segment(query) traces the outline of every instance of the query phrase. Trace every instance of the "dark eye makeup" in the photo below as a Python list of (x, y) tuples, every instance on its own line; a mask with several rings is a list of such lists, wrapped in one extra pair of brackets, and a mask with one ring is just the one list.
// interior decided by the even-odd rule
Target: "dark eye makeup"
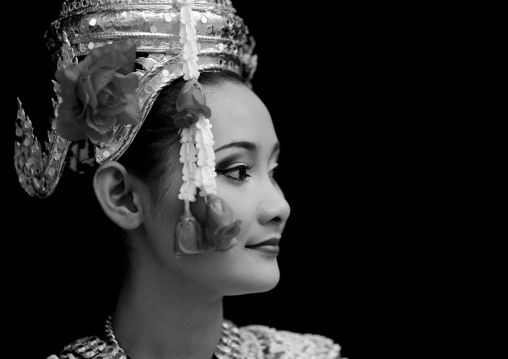
[(216, 173), (223, 175), (228, 178), (237, 181), (242, 182), (242, 183), (246, 181), (248, 177), (252, 177), (247, 173), (253, 168), (253, 165), (245, 164), (242, 163), (229, 168), (227, 168), (223, 170), (216, 169)]

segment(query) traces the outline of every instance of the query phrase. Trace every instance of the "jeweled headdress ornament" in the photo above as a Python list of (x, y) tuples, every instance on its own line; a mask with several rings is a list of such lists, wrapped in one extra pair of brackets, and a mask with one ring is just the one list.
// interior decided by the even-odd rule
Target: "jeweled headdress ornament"
[[(46, 34), (46, 43), (57, 69), (53, 83), (56, 96), (53, 100), (54, 112), (47, 142), (42, 146), (33, 133), (32, 123), (24, 111), (18, 98), (16, 133), (21, 141), (15, 143), (15, 165), (21, 185), (28, 194), (44, 198), (53, 192), (62, 174), (66, 162), (74, 169), (77, 162), (86, 163), (118, 160), (134, 139), (161, 90), (181, 76), (187, 81), (177, 100), (177, 113), (173, 120), (176, 126), (180, 128), (181, 142), (180, 160), (183, 164), (183, 184), (178, 197), (185, 202), (185, 212), (176, 226), (175, 237), (175, 255), (199, 253), (209, 249), (225, 250), (231, 247), (239, 230), (239, 221), (234, 221), (230, 209), (216, 194), (213, 140), (209, 118), (211, 113), (198, 80), (200, 71), (230, 70), (240, 75), (248, 86), (256, 68), (258, 58), (253, 54), (254, 42), (242, 19), (237, 16), (230, 0), (75, 0), (64, 2), (58, 19), (52, 23)], [(190, 212), (189, 202), (195, 201), (198, 193), (207, 201), (204, 234)], [(94, 148), (94, 158), (88, 158), (87, 151), (78, 141)]]

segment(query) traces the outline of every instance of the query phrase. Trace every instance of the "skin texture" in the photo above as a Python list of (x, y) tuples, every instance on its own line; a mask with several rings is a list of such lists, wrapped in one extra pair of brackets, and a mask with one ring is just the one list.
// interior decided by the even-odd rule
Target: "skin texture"
[[(106, 162), (99, 167), (94, 178), (94, 188), (100, 204), (110, 219), (126, 231), (135, 250), (130, 253), (129, 280), (120, 293), (113, 323), (114, 332), (121, 346), (132, 359), (171, 358), (210, 359), (220, 338), (223, 314), (222, 299), (224, 295), (237, 295), (268, 291), (277, 285), (280, 275), (276, 255), (268, 255), (245, 247), (274, 237), (280, 238), (290, 212), (290, 208), (273, 176), (277, 163), (278, 152), (277, 147), (278, 141), (269, 112), (261, 101), (253, 92), (243, 85), (226, 83), (217, 88), (205, 88), (208, 104), (212, 111), (211, 123), (215, 141), (217, 180), (217, 194), (229, 204), (242, 223), (237, 245), (227, 252), (210, 252), (191, 257), (177, 258), (172, 255), (174, 227), (183, 210), (183, 202), (177, 198), (181, 182), (181, 170), (167, 177), (167, 190), (155, 207), (152, 203), (147, 186), (116, 162)], [(198, 202), (191, 204), (191, 211), (200, 222), (203, 218), (205, 204), (200, 196)], [(256, 149), (246, 149), (240, 146), (220, 148), (238, 142), (255, 144)], [(178, 161), (177, 153), (167, 163)], [(249, 171), (240, 166), (253, 166)], [(240, 169), (223, 173), (236, 167)]]

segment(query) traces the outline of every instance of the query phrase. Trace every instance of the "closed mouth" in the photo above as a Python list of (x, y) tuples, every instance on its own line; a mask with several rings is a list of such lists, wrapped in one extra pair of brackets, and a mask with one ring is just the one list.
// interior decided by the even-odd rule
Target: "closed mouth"
[(280, 240), (279, 238), (271, 238), (271, 239), (261, 242), (257, 243), (253, 245), (246, 245), (245, 247), (249, 248), (261, 246), (276, 246), (279, 244)]

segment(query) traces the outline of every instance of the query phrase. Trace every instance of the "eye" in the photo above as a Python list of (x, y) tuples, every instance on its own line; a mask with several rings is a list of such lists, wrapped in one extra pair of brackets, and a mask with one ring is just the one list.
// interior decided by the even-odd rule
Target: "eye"
[(252, 177), (247, 173), (252, 169), (252, 165), (241, 164), (224, 170), (217, 170), (216, 168), (216, 172), (221, 174), (228, 178), (244, 183), (248, 177)]

